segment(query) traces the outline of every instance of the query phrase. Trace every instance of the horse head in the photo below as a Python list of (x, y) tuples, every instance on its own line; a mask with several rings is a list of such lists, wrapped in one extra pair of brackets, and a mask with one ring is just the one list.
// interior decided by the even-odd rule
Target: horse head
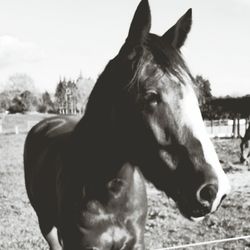
[(137, 9), (131, 24), (128, 36), (118, 55), (108, 64), (107, 69), (113, 72), (110, 90), (116, 93), (113, 100), (116, 104), (113, 113), (114, 121), (114, 132), (116, 129), (124, 136), (119, 136), (133, 164), (139, 167), (146, 178), (158, 188), (174, 199), (183, 215), (192, 220), (201, 218), (217, 209), (230, 189), (228, 180), (220, 164), (212, 143), (207, 135), (194, 89), (194, 79), (182, 57), (180, 50), (184, 43), (191, 28), (192, 20), (192, 12), (190, 8), (167, 32), (161, 36), (150, 33), (151, 19), (149, 4), (147, 0), (142, 0)]

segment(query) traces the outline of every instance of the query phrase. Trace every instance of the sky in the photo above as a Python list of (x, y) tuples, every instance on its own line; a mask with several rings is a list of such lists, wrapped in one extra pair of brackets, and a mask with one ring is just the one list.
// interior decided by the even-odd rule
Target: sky
[[(139, 0), (31, 0), (0, 0), (0, 88), (6, 84), (9, 76), (18, 73), (25, 73), (32, 77), (37, 87), (42, 91), (47, 90), (53, 93), (60, 77), (75, 80), (81, 72), (84, 77), (91, 77), (95, 79), (101, 73), (108, 61), (116, 55), (126, 38), (132, 18), (138, 4)], [(219, 96), (228, 95), (241, 95), (250, 94), (250, 0), (168, 0), (149, 0), (151, 8), (152, 20), (151, 32), (160, 35), (166, 32), (189, 8), (193, 8), (193, 23), (191, 31), (182, 51), (184, 57), (193, 74), (201, 74), (210, 81), (213, 95)]]

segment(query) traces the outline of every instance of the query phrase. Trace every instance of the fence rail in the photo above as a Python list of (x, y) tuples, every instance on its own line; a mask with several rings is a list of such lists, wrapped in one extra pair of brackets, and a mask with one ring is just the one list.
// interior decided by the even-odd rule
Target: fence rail
[(0, 122), (0, 134), (13, 134), (28, 133), (28, 131), (39, 121), (29, 121), (27, 122), (25, 123), (27, 124), (17, 125), (12, 126), (5, 128), (7, 127), (3, 127), (3, 126)]
[(36, 124), (43, 119), (52, 115), (48, 114), (33, 113), (27, 114), (10, 114), (0, 113), (0, 134), (11, 134), (28, 133), (29, 130)]
[[(248, 126), (248, 122), (244, 119), (235, 122), (232, 120), (222, 120), (204, 121), (208, 135), (212, 138), (218, 137), (219, 138), (228, 138), (235, 137), (244, 136), (246, 130)], [(35, 124), (39, 122), (43, 117), (41, 117), (41, 119), (24, 121), (21, 123), (16, 123), (14, 122), (7, 125), (3, 124), (4, 119), (0, 119), (0, 134), (11, 134), (28, 133), (28, 132)]]
[(236, 138), (242, 136), (242, 138), (245, 134), (245, 132), (249, 125), (247, 124), (249, 124), (247, 119), (239, 119), (237, 120), (220, 120), (204, 121), (207, 131), (210, 137), (215, 138), (215, 137), (222, 138), (229, 138), (234, 137)]

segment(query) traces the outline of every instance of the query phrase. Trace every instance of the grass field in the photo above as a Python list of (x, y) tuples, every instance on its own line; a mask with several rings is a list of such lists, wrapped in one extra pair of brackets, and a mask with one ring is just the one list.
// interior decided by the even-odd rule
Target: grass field
[(2, 132), (2, 133), (7, 134), (11, 134), (16, 133), (16, 128), (18, 131), (18, 133), (27, 133), (28, 130), (35, 124), (39, 121), (46, 117), (51, 116), (53, 116), (50, 114), (35, 113), (33, 114), (25, 114), (27, 115), (19, 114), (10, 114), (6, 115), (0, 114), (0, 124)]
[[(162, 193), (156, 190), (152, 185), (148, 184), (149, 207), (148, 218), (145, 235), (146, 239), (147, 249), (156, 249), (174, 245), (178, 245), (245, 235), (250, 235), (250, 171), (247, 167), (239, 165), (239, 140), (235, 139), (219, 140), (213, 140), (220, 159), (230, 179), (232, 186), (232, 192), (224, 202), (218, 212), (210, 216), (201, 222), (196, 223), (188, 221), (181, 216), (173, 201), (169, 199)], [(0, 250), (18, 250), (23, 249), (27, 250), (44, 249), (48, 248), (39, 231), (36, 215), (31, 207), (27, 198), (24, 183), (22, 155), (23, 151), (23, 146), (26, 134), (22, 133), (17, 135), (13, 134), (0, 134), (0, 232)], [(195, 247), (190, 249), (250, 249), (250, 240), (240, 240), (234, 242)], [(17, 119), (13, 116), (10, 123), (18, 123), (31, 118), (25, 116), (21, 117), (17, 115)], [(36, 118), (32, 117), (38, 120), (42, 117)]]

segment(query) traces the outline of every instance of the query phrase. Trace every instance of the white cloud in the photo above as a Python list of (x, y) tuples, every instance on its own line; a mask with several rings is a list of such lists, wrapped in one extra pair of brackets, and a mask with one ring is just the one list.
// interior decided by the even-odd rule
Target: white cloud
[(241, 2), (249, 6), (250, 6), (250, 4), (249, 0), (241, 0)]
[(4, 35), (5, 36), (0, 36), (0, 68), (26, 63), (32, 63), (43, 60), (45, 57), (45, 53), (35, 44), (31, 42), (23, 41), (17, 38), (12, 36)]
[(250, 1), (248, 0), (235, 0), (233, 1), (237, 4), (240, 4), (247, 5), (247, 7), (250, 7)]

